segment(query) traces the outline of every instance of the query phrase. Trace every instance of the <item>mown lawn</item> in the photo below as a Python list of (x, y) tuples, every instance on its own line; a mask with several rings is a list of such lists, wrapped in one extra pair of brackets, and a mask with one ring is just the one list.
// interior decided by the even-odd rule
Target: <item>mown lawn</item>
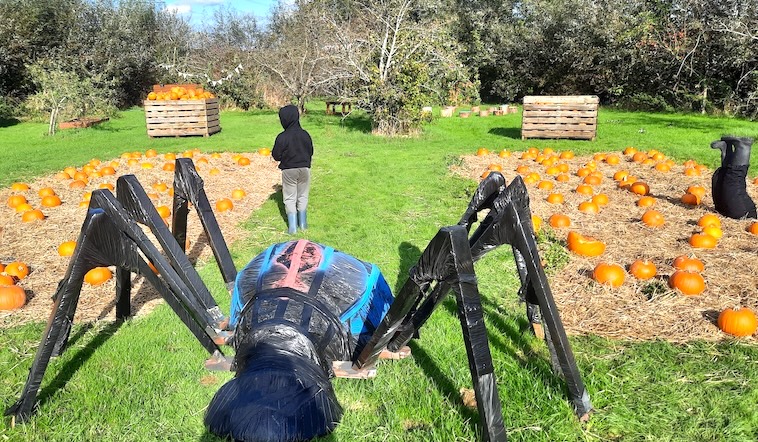
[[(706, 116), (632, 113), (601, 109), (597, 141), (520, 140), (520, 116), (434, 120), (417, 138), (387, 139), (370, 135), (366, 118), (326, 116), (317, 102), (302, 122), (316, 142), (308, 237), (379, 265), (393, 289), (404, 284), (409, 269), (439, 227), (456, 223), (477, 183), (452, 176), (447, 168), (478, 148), (521, 150), (531, 146), (570, 149), (579, 155), (593, 152), (618, 151), (627, 146), (660, 150), (680, 161), (691, 158), (715, 168), (720, 157), (708, 144), (726, 133), (758, 138), (758, 123)], [(567, 401), (565, 384), (551, 373), (543, 343), (529, 335), (522, 307), (517, 301), (518, 283), (509, 250), (496, 250), (476, 265), (509, 440), (531, 441), (617, 440), (758, 441), (758, 347), (755, 340), (675, 345), (664, 342), (625, 342), (584, 335), (571, 338), (576, 358), (596, 410), (588, 424), (578, 423)], [(112, 440), (217, 440), (203, 428), (203, 413), (211, 397), (230, 374), (209, 373), (202, 368), (205, 352), (165, 304), (148, 316), (123, 323), (78, 324), (73, 330), (69, 350), (50, 364), (39, 395), (39, 412), (29, 423), (11, 428), (7, 418), (0, 426), (0, 439), (33, 441)], [(461, 332), (452, 300), (448, 299), (412, 343), (413, 357), (401, 361), (379, 363), (379, 377), (369, 381), (334, 380), (339, 398), (346, 412), (336, 432), (324, 440), (343, 441), (465, 441), (478, 439), (478, 415), (461, 404), (458, 390), (471, 384)], [(275, 112), (223, 112), (221, 132), (211, 137), (147, 139), (142, 110), (133, 109), (101, 126), (47, 137), (45, 123), (0, 124), (0, 187), (88, 162), (91, 158), (110, 159), (126, 151), (179, 152), (193, 147), (206, 151), (253, 151), (271, 145), (280, 128)], [(0, 329), (0, 406), (11, 406), (23, 387), (44, 323)], [(272, 242), (288, 240), (277, 200), (282, 197), (275, 194), (245, 222), (249, 237), (231, 246), (238, 269)], [(229, 302), (216, 267), (207, 264), (200, 272), (223, 308)]]

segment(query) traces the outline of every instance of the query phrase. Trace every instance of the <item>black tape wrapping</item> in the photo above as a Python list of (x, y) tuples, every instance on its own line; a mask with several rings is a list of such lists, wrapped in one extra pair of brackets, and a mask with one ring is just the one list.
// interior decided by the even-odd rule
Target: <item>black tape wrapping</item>
[(725, 165), (717, 169), (713, 175), (712, 180), (712, 194), (715, 208), (721, 214), (730, 218), (736, 219), (749, 218), (757, 218), (756, 208), (755, 204), (746, 191), (746, 181), (749, 165)]

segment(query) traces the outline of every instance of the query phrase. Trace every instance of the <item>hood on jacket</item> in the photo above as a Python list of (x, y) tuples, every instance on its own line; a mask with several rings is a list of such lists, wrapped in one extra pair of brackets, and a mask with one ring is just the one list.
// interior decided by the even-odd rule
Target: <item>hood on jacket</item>
[(293, 105), (288, 105), (283, 107), (279, 111), (279, 116), (280, 122), (282, 126), (285, 130), (292, 126), (293, 124), (298, 123), (299, 119), (299, 112), (297, 107)]

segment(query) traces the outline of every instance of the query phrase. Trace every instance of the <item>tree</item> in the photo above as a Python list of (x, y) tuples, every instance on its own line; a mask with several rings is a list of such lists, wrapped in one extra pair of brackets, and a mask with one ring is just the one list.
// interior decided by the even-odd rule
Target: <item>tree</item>
[(370, 114), (374, 133), (386, 135), (408, 134), (418, 129), (422, 120), (420, 109), (432, 101), (444, 102), (449, 95), (449, 88), (458, 87), (461, 80), (471, 81), (468, 71), (459, 60), (461, 49), (451, 32), (452, 26), (446, 2), (411, 0), (361, 0), (350, 4), (348, 8), (334, 6), (328, 9), (336, 12), (326, 15), (328, 34), (336, 39), (330, 48), (338, 52), (341, 65), (350, 75), (351, 81), (344, 84), (344, 89), (357, 98), (360, 106)]
[(273, 80), (279, 83), (293, 98), (302, 114), (305, 110), (305, 102), (315, 94), (326, 92), (341, 81), (350, 79), (353, 75), (344, 66), (332, 46), (332, 38), (325, 27), (328, 12), (323, 1), (299, 1), (292, 6), (280, 3), (272, 15), (268, 32), (255, 56), (256, 61)]
[(54, 135), (59, 116), (72, 117), (83, 117), (95, 110), (102, 111), (107, 114), (112, 108), (106, 95), (95, 87), (91, 79), (87, 78), (80, 78), (76, 73), (63, 70), (57, 66), (53, 66), (48, 63), (36, 63), (26, 67), (38, 91), (28, 98), (28, 106), (35, 111), (49, 113), (48, 135)]

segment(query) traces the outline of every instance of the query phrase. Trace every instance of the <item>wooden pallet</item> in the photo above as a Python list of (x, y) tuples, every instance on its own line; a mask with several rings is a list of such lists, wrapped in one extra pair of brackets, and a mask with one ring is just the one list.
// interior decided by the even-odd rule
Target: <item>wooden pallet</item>
[(202, 136), (207, 137), (221, 130), (219, 116), (218, 99), (187, 100), (144, 100), (146, 119), (147, 133), (149, 137), (182, 136)]
[(522, 139), (533, 138), (569, 138), (594, 140), (596, 136), (597, 122), (597, 113), (599, 101), (598, 96), (525, 96), (523, 104), (522, 125)]

